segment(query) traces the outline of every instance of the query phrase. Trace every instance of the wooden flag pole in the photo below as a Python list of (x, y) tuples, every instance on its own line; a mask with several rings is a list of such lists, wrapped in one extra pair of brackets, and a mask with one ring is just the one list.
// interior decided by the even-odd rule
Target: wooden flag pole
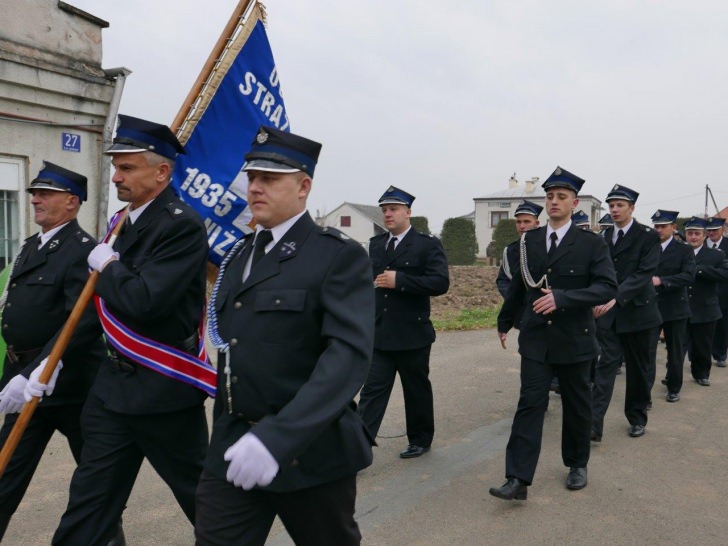
[(179, 111), (171, 125), (170, 129), (176, 134), (179, 130), (197, 99), (215, 66), (225, 49), (246, 10), (250, 4), (257, 0), (240, 0), (227, 24), (214, 47)]
[[(55, 370), (88, 304), (93, 296), (99, 273), (95, 269), (90, 275), (59, 336), (49, 356), (46, 364), (39, 378), (40, 383), (47, 384)], [(40, 401), (40, 397), (33, 397), (30, 402), (25, 404), (8, 437), (0, 453), (0, 478), (4, 473), (10, 460)], [(117, 223), (107, 243), (112, 246), (126, 218), (128, 211), (127, 207)]]

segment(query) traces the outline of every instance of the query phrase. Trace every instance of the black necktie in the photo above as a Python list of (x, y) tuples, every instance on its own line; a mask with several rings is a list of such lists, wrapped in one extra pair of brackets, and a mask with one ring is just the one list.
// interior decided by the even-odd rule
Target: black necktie
[(615, 244), (614, 243), (615, 248), (619, 245), (623, 238), (624, 234), (623, 230), (621, 229), (619, 230), (618, 231), (617, 238)]
[(556, 232), (552, 232), (550, 236), (551, 243), (548, 251), (548, 255), (549, 259), (555, 254), (557, 248), (557, 244), (558, 236)]
[(265, 247), (274, 239), (270, 230), (262, 230), (257, 234), (254, 245), (254, 248), (250, 270), (252, 271), (256, 264), (262, 259), (265, 254)]
[(391, 237), (389, 241), (386, 250), (387, 257), (392, 257), (395, 251), (395, 244), (397, 240), (397, 237)]

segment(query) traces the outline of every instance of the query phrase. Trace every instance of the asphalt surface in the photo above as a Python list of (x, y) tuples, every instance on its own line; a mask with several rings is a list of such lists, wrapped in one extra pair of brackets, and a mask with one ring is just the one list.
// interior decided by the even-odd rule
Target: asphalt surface
[[(728, 439), (728, 369), (712, 368), (712, 387), (701, 387), (691, 381), (687, 367), (681, 402), (672, 404), (665, 402), (665, 388), (658, 382), (653, 391), (653, 406), (644, 438), (630, 438), (627, 434), (628, 424), (622, 413), (625, 375), (618, 376), (614, 399), (606, 417), (603, 441), (592, 448), (587, 488), (573, 492), (563, 486), (567, 474), (560, 457), (561, 402), (553, 393), (544, 427), (544, 440), (539, 465), (526, 502), (507, 502), (489, 496), (488, 488), (504, 482), (504, 452), (518, 396), (519, 366), (515, 332), (510, 335), (508, 350), (502, 350), (493, 330), (440, 333), (431, 353), (431, 376), (435, 392), (436, 432), (432, 451), (419, 459), (401, 460), (397, 453), (406, 446), (401, 390), (395, 388), (380, 434), (373, 465), (361, 473), (358, 482), (357, 517), (366, 545), (431, 545), (550, 544), (728, 545), (727, 465)], [(47, 545), (66, 503), (68, 483), (74, 464), (63, 437), (54, 437), (24, 500), (9, 527), (3, 545)], [(124, 520), (128, 545), (194, 545), (192, 529), (163, 482), (145, 465), (136, 483)], [(273, 546), (293, 544), (277, 522), (267, 543)], [(658, 349), (658, 379), (664, 375), (665, 354), (662, 344)]]

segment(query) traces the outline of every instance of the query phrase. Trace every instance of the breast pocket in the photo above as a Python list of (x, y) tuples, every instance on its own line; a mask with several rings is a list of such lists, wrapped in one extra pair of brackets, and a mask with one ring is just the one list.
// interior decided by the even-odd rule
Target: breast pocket
[(286, 344), (299, 341), (302, 337), (305, 327), (302, 323), (306, 300), (306, 289), (272, 289), (270, 290), (261, 290), (256, 293), (254, 308), (256, 315), (256, 325), (262, 340), (269, 343)]
[(41, 272), (29, 277), (26, 282), (27, 286), (32, 287), (33, 296), (31, 301), (27, 302), (27, 305), (34, 306), (45, 306), (55, 301), (56, 297), (56, 287), (57, 279), (55, 274)]

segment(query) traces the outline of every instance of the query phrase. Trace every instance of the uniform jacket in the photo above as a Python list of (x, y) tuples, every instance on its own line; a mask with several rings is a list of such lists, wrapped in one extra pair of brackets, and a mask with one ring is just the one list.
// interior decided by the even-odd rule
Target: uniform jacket
[(600, 328), (610, 328), (615, 326), (617, 334), (646, 330), (660, 325), (662, 321), (658, 307), (656, 292), (651, 279), (655, 275), (660, 259), (660, 246), (659, 237), (654, 230), (635, 221), (616, 249), (612, 243), (615, 226), (606, 229), (604, 237), (607, 242), (617, 278), (618, 288), (615, 307), (598, 319)]
[(430, 319), (430, 297), (445, 294), (449, 287), (449, 275), (446, 257), (440, 241), (435, 236), (419, 233), (412, 227), (397, 246), (391, 259), (386, 257), (386, 244), (390, 233), (381, 234), (370, 239), (369, 249), (373, 278), (388, 270), (396, 270), (396, 287), (392, 289), (379, 288), (375, 289), (376, 301), (376, 315), (375, 350), (408, 350), (424, 347), (433, 343), (435, 339), (435, 332)]
[[(722, 283), (722, 282), (718, 284), (718, 290), (719, 304), (722, 311), (724, 315), (728, 312), (728, 283)], [(720, 245), (717, 247), (728, 255), (728, 239), (724, 235), (721, 239)]]
[(519, 266), (513, 275), (513, 279), (498, 318), (498, 332), (508, 332), (513, 326), (520, 308), (525, 308), (520, 324), (519, 351), (523, 357), (553, 364), (566, 364), (586, 361), (596, 357), (595, 326), (592, 308), (613, 298), (616, 292), (615, 275), (604, 240), (593, 232), (580, 229), (572, 223), (550, 260), (546, 248), (546, 225), (526, 233), (526, 253), (529, 272), (536, 283), (546, 274), (557, 305), (556, 311), (548, 315), (536, 314), (533, 310), (533, 303), (543, 295), (541, 289), (528, 288), (524, 283)]
[(357, 412), (353, 399), (364, 383), (372, 356), (374, 332), (374, 294), (369, 261), (362, 247), (335, 229), (317, 227), (306, 212), (257, 264), (243, 284), (242, 279), (244, 266), (250, 255), (253, 237), (229, 263), (221, 280), (215, 302), (220, 337), (230, 344), (229, 360), (232, 407), (228, 406), (226, 376), (220, 372), (212, 438), (206, 464), (210, 472), (223, 479), (228, 465), (223, 459), (224, 451), (250, 429), (262, 442), (280, 465), (281, 471), (267, 489), (277, 491), (295, 490), (349, 476), (372, 463), (371, 441)]
[[(520, 238), (506, 246), (505, 253), (505, 259), (508, 261), (511, 278), (509, 278), (502, 263), (496, 279), (496, 284), (499, 292), (505, 300), (514, 272), (518, 272), (520, 254), (519, 250)], [(519, 328), (520, 321), (523, 314), (523, 307), (516, 316), (513, 327)], [(521, 280), (520, 277), (516, 277), (516, 281)]]
[[(147, 338), (180, 348), (183, 342), (196, 332), (203, 315), (206, 292), (206, 268), (208, 249), (205, 227), (197, 213), (176, 197), (169, 187), (159, 194), (135, 222), (123, 229), (113, 247), (120, 253), (120, 259), (107, 265), (99, 276), (95, 291), (105, 301), (110, 312), (131, 330)], [(92, 392), (103, 400), (107, 408), (120, 413), (137, 414), (169, 412), (202, 404), (207, 396), (200, 390), (139, 365), (135, 373), (122, 372), (107, 361), (101, 367)]]
[(691, 246), (686, 243), (673, 239), (661, 253), (660, 260), (655, 276), (660, 277), (661, 285), (656, 288), (659, 309), (663, 322), (685, 319), (690, 316), (690, 307), (688, 301), (688, 287), (693, 283), (696, 268), (694, 252)]
[[(7, 302), (2, 314), (3, 337), (10, 349), (20, 353), (33, 349), (41, 349), (43, 355), (49, 354), (59, 333), (75, 304), (89, 276), (86, 258), (97, 242), (81, 228), (76, 220), (72, 220), (41, 248), (37, 250), (39, 235), (33, 235), (25, 241), (8, 282)], [(53, 395), (42, 399), (43, 406), (50, 406), (83, 402), (106, 351), (99, 334), (91, 337), (73, 336), (62, 358), (63, 366)], [(6, 356), (0, 389), (4, 387), (11, 378), (20, 373), (26, 377), (41, 363), (42, 355), (30, 361), (15, 366)], [(89, 307), (86, 315), (92, 317), (96, 314)]]
[(716, 321), (723, 316), (719, 305), (718, 294), (718, 284), (728, 282), (728, 261), (724, 252), (718, 249), (711, 249), (703, 245), (695, 256), (696, 266), (696, 273), (694, 283), (688, 287), (688, 293), (691, 312), (690, 323), (704, 323)]
[[(498, 274), (496, 280), (496, 285), (499, 292), (503, 298), (505, 298), (510, 284), (513, 277), (513, 272), (518, 268), (519, 254), (519, 239), (507, 245), (505, 249), (504, 258), (503, 262), (499, 268)], [(509, 270), (509, 274), (507, 274), (504, 265), (507, 260)]]

